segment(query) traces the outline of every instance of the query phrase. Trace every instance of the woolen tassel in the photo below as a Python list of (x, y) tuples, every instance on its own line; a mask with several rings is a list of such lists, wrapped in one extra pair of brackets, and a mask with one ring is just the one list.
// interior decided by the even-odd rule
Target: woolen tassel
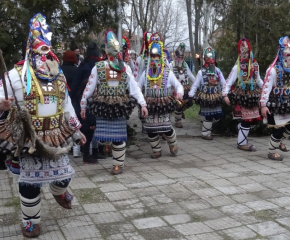
[[(31, 80), (32, 76), (31, 78), (30, 68), (27, 66), (27, 80), (26, 91), (28, 96), (30, 94), (31, 86)], [(30, 64), (26, 62), (26, 65), (29, 65)]]

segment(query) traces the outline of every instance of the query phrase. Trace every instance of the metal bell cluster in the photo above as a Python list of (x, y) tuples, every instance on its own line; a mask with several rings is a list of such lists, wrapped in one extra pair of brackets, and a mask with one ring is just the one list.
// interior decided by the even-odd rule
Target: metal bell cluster
[(255, 88), (255, 89), (251, 91), (247, 90), (243, 90), (239, 88), (237, 89), (236, 89), (232, 92), (228, 94), (229, 99), (232, 105), (234, 106), (237, 104), (238, 104), (243, 107), (249, 108), (258, 107), (259, 105), (260, 94), (260, 90), (259, 88)]
[(126, 95), (121, 97), (119, 96), (115, 97), (109, 96), (102, 96), (92, 97), (88, 99), (88, 107), (91, 113), (98, 117), (100, 117), (108, 119), (117, 119), (122, 117), (126, 117), (128, 119), (132, 112), (134, 108), (137, 104), (137, 100), (135, 98), (131, 97), (130, 98)]
[(270, 95), (269, 99), (267, 103), (267, 106), (269, 110), (275, 114), (280, 114), (282, 115), (286, 113), (290, 113), (290, 101), (289, 96), (283, 96), (283, 102), (281, 102), (280, 97), (281, 96), (275, 95), (276, 96)]
[(221, 105), (223, 101), (223, 97), (222, 97), (221, 93), (207, 94), (208, 93), (199, 92), (197, 96), (195, 98), (195, 103), (201, 106), (202, 107), (215, 107)]
[(174, 97), (172, 96), (168, 96), (166, 97), (162, 97), (158, 98), (154, 97), (147, 97), (145, 98), (149, 115), (161, 114), (165, 114), (174, 112), (176, 108), (178, 103)]

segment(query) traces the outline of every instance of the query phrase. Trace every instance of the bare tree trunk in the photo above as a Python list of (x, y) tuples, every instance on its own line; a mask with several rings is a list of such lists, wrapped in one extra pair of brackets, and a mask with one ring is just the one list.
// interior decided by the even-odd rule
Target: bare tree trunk
[(195, 71), (196, 73), (198, 70), (198, 63), (195, 57), (194, 52), (195, 49), (194, 48), (193, 38), (192, 23), (192, 10), (191, 5), (192, 7), (192, 1), (190, 0), (186, 0), (187, 15), (188, 19), (188, 27), (189, 35), (190, 47), (192, 60), (194, 61)]
[(209, 25), (209, 21), (211, 9), (211, 3), (209, 3), (206, 1), (204, 1), (204, 6), (203, 4), (204, 12), (204, 25), (203, 38), (203, 42), (202, 47), (203, 49), (207, 47), (209, 45), (208, 41)]

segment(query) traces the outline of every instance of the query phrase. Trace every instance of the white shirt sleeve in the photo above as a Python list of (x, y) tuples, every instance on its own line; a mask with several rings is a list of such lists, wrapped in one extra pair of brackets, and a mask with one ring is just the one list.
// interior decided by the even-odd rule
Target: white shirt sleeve
[(145, 75), (146, 74), (144, 70), (143, 73), (142, 73), (140, 78), (139, 79), (138, 84), (140, 89), (142, 89), (145, 83), (146, 78)]
[(200, 86), (202, 81), (202, 74), (201, 70), (199, 70), (196, 77), (194, 84), (193, 83), (189, 92), (189, 97), (193, 97), (195, 94), (197, 90)]
[(96, 88), (98, 80), (97, 71), (97, 70), (96, 66), (94, 66), (91, 72), (91, 74), (89, 78), (88, 82), (83, 93), (80, 105), (81, 105), (81, 109), (85, 109), (87, 105), (87, 99), (92, 96)]
[(223, 87), (226, 82), (224, 77), (220, 69), (218, 68), (216, 68), (218, 76), (219, 76), (221, 87)]
[(70, 99), (69, 95), (68, 95), (64, 102), (65, 102), (64, 109), (64, 116), (68, 123), (70, 127), (76, 130), (80, 129), (82, 125), (81, 124), (76, 114), (71, 102), (71, 97)]
[(135, 62), (133, 73), (134, 78), (135, 76), (136, 81), (140, 80), (138, 79), (137, 79), (139, 68), (141, 60), (141, 58), (142, 57), (138, 56)]
[(259, 88), (262, 88), (263, 84), (263, 80), (261, 79), (259, 70), (259, 66), (258, 64), (258, 69), (257, 80), (257, 84)]
[(227, 79), (225, 84), (223, 86), (222, 95), (226, 97), (229, 92), (231, 88), (231, 87), (235, 82), (237, 78), (237, 65), (235, 65), (232, 69)]
[[(276, 80), (276, 72), (274, 68), (272, 68), (268, 77), (269, 78), (265, 78), (261, 91), (260, 103), (262, 107), (266, 106), (267, 103), (269, 99), (269, 96), (272, 90), (272, 87), (275, 85), (273, 84)], [(266, 76), (267, 74), (267, 73), (270, 69), (269, 67), (266, 72)]]
[(170, 71), (168, 77), (169, 82), (170, 80), (171, 87), (173, 87), (178, 95), (180, 92), (183, 96), (184, 93), (184, 90), (182, 85), (177, 79), (175, 75), (172, 71)]
[(142, 106), (146, 106), (146, 102), (142, 93), (141, 89), (138, 85), (138, 84), (135, 80), (134, 75), (133, 77), (132, 73), (130, 69), (128, 72), (127, 70), (127, 82), (129, 86), (129, 91), (131, 96), (133, 96), (136, 100), (137, 98), (138, 103)]
[(188, 63), (184, 63), (186, 64), (188, 78), (192, 83), (193, 84), (194, 83), (196, 78), (195, 78), (187, 64)]
[[(12, 86), (15, 92), (16, 97), (20, 106), (23, 107), (24, 107), (23, 98), (24, 97), (23, 95), (22, 82), (18, 73), (16, 69), (13, 69), (8, 72), (10, 80), (11, 80)], [(11, 88), (7, 74), (6, 72), (5, 75), (5, 79), (8, 96), (9, 97), (13, 97), (13, 93)], [(5, 95), (4, 91), (3, 82), (1, 78), (0, 83), (0, 99), (5, 99)], [(12, 101), (12, 106), (15, 106), (15, 101)]]

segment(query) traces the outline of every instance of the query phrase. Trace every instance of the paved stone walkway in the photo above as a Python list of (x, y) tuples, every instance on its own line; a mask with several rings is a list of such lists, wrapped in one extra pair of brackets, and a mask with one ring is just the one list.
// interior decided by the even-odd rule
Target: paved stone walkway
[[(86, 239), (127, 240), (178, 240), (266, 239), (275, 240), (290, 239), (290, 164), (289, 153), (285, 154), (284, 162), (274, 162), (265, 158), (268, 138), (250, 138), (251, 142), (257, 147), (258, 151), (253, 153), (239, 151), (236, 147), (236, 138), (215, 137), (214, 141), (204, 141), (199, 136), (200, 126), (187, 122), (184, 129), (178, 130), (179, 153), (177, 157), (170, 156), (166, 141), (162, 143), (163, 155), (159, 160), (149, 158), (151, 151), (145, 136), (139, 133), (135, 136), (128, 149), (125, 172), (121, 175), (115, 176), (110, 175), (111, 159), (104, 160), (96, 165), (83, 165), (81, 158), (71, 160), (77, 173), (70, 187), (75, 197), (72, 210), (61, 209), (56, 203), (46, 187), (43, 188), (42, 199), (42, 235), (37, 239), (46, 240), (82, 240)], [(6, 240), (23, 239), (20, 229), (20, 213), (17, 186), (7, 172), (0, 171), (0, 238)], [(130, 125), (137, 124), (136, 131), (140, 131), (140, 123), (135, 114), (130, 120)]]

